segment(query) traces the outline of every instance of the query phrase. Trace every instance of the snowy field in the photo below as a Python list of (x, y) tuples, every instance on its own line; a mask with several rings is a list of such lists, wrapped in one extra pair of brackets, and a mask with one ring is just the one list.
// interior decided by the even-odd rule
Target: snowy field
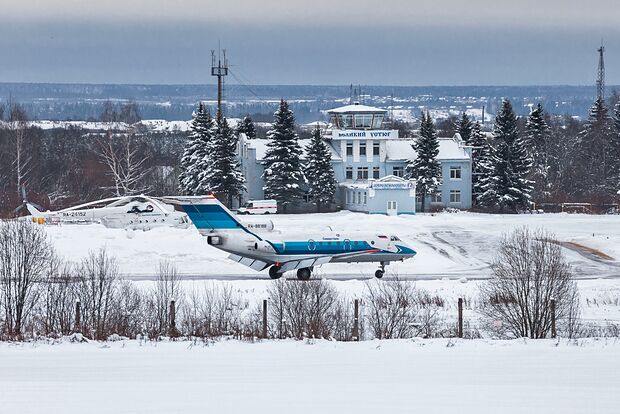
[[(542, 228), (555, 234), (558, 241), (568, 243), (564, 251), (578, 278), (597, 278), (620, 277), (620, 223), (620, 216), (608, 215), (549, 214), (531, 215), (493, 215), (462, 212), (453, 213), (406, 215), (395, 217), (347, 212), (295, 215), (273, 215), (266, 219), (274, 222), (275, 230), (266, 237), (275, 240), (285, 238), (287, 232), (303, 230), (328, 232), (330, 227), (335, 231), (374, 231), (397, 235), (410, 244), (418, 253), (414, 259), (390, 265), (386, 270), (401, 277), (417, 279), (457, 278), (466, 277), (470, 280), (489, 276), (489, 267), (502, 234), (518, 227), (525, 226), (535, 229)], [(128, 238), (124, 230), (107, 229), (100, 225), (69, 225), (46, 227), (59, 253), (68, 260), (78, 261), (90, 251), (105, 247), (109, 253), (117, 257), (123, 274), (131, 279), (152, 278), (161, 259), (171, 259), (186, 278), (240, 279), (259, 278), (268, 279), (266, 272), (259, 273), (227, 259), (227, 254), (207, 245), (194, 228), (184, 230), (159, 228), (146, 232), (136, 232), (134, 238)], [(327, 264), (321, 270), (323, 276), (333, 279), (362, 279), (372, 277), (376, 264)], [(585, 249), (595, 249), (593, 253)]]
[(137, 341), (106, 343), (16, 344), (0, 343), (0, 411), (4, 413), (76, 413), (244, 413), (453, 413), (617, 413), (620, 402), (620, 340), (567, 340), (512, 341), (464, 340), (425, 340), (415, 339), (350, 343), (294, 341), (290, 340), (249, 343), (222, 341), (208, 345), (179, 342), (141, 343)]

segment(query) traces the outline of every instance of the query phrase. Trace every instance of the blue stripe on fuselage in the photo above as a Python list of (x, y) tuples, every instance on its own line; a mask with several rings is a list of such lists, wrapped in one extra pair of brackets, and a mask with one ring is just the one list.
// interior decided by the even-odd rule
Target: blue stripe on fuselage
[(291, 255), (304, 255), (311, 254), (324, 255), (360, 252), (375, 249), (367, 241), (350, 241), (347, 245), (342, 241), (333, 241), (314, 241), (313, 245), (307, 241), (287, 241), (283, 243), (271, 243), (278, 254)]

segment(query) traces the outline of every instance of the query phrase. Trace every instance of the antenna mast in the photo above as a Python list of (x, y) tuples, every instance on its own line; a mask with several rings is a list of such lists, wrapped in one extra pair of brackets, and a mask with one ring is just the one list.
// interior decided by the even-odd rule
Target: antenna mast
[(597, 99), (604, 100), (605, 84), (605, 78), (604, 55), (604, 47), (601, 42), (601, 46), (597, 50), (599, 53), (598, 74), (596, 83), (597, 91)]
[(226, 49), (222, 50), (218, 49), (218, 55), (216, 60), (215, 51), (211, 49), (212, 58), (212, 62), (211, 75), (217, 77), (218, 81), (217, 109), (219, 114), (223, 114), (222, 109), (222, 105), (223, 87), (224, 77), (228, 75), (228, 61), (226, 55)]

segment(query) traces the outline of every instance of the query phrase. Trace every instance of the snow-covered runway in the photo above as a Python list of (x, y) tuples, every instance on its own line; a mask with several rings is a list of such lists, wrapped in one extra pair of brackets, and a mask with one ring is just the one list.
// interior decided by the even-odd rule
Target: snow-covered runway
[(141, 343), (137, 341), (77, 344), (0, 344), (0, 407), (2, 412), (27, 414), (34, 413), (92, 414), (101, 413), (276, 413), (447, 413), (616, 413), (620, 400), (620, 357), (620, 340), (541, 341), (439, 340), (415, 339), (350, 343), (294, 341), (290, 340), (247, 343), (223, 341), (207, 346), (185, 342)]
[[(330, 228), (336, 231), (372, 231), (398, 235), (417, 250), (417, 257), (402, 263), (394, 263), (388, 267), (388, 273), (416, 279), (457, 278), (464, 277), (475, 279), (487, 277), (501, 235), (518, 227), (542, 228), (555, 234), (575, 272), (581, 278), (599, 278), (620, 277), (620, 216), (608, 215), (595, 216), (591, 215), (550, 214), (530, 215), (493, 215), (462, 212), (391, 217), (342, 211), (338, 213), (293, 215), (273, 215), (265, 219), (274, 221), (276, 231), (267, 236), (276, 240), (282, 237), (278, 232), (322, 231)], [(180, 273), (189, 279), (223, 279), (268, 278), (265, 272), (259, 273), (227, 259), (227, 254), (207, 245), (194, 228), (185, 230), (160, 228), (145, 232), (137, 232), (133, 238), (128, 238), (123, 230), (107, 229), (99, 225), (66, 225), (46, 228), (60, 254), (69, 260), (78, 261), (90, 251), (105, 247), (110, 254), (118, 258), (121, 273), (129, 279), (152, 279), (156, 273), (160, 259), (169, 259), (175, 263)], [(372, 277), (376, 264), (327, 264), (322, 268), (323, 276), (336, 279), (360, 279)]]

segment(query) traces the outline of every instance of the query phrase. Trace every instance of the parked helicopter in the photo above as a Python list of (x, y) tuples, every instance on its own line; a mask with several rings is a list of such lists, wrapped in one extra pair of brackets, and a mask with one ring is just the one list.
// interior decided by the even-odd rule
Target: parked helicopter
[(164, 227), (187, 228), (191, 225), (186, 214), (175, 210), (174, 207), (153, 197), (140, 195), (136, 196), (123, 196), (104, 199), (82, 204), (61, 210), (44, 212), (39, 210), (36, 205), (25, 200), (23, 204), (17, 210), (25, 206), (32, 216), (34, 222), (41, 224), (78, 223), (99, 223), (109, 228), (122, 228), (128, 230), (140, 230), (147, 231), (157, 227)]

